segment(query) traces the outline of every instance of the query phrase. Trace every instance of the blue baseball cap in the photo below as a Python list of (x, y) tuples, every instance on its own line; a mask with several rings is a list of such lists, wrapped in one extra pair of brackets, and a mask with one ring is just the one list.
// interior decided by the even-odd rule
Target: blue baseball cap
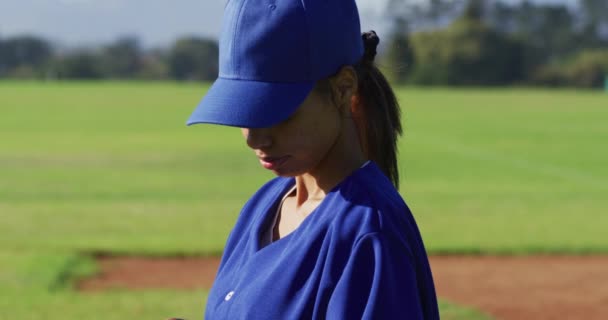
[(318, 81), (335, 74), (343, 65), (354, 65), (360, 61), (364, 52), (358, 9), (354, 0), (228, 0), (225, 10), (220, 41), (219, 76), (190, 117), (186, 124), (208, 123), (247, 128), (260, 128), (273, 126), (287, 119), (304, 101)]

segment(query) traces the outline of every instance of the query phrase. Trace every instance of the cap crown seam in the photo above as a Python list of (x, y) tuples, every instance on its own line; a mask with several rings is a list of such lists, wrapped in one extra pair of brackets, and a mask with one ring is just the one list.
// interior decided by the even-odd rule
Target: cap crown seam
[(238, 60), (236, 58), (236, 52), (239, 47), (236, 43), (237, 43), (237, 35), (239, 35), (239, 31), (240, 29), (242, 16), (244, 15), (244, 8), (248, 5), (249, 0), (245, 0), (239, 10), (238, 16), (235, 23), (234, 32), (232, 39), (231, 48), (231, 62), (233, 65), (233, 72), (236, 74), (240, 74), (240, 64), (238, 64)]
[(313, 58), (314, 60), (312, 44), (313, 42), (311, 37), (312, 37), (309, 12), (304, 0), (300, 0), (300, 2), (304, 11), (305, 19), (307, 27), (306, 30), (307, 36), (308, 42), (307, 40), (308, 54), (308, 63), (307, 61), (308, 66), (307, 71), (308, 69), (308, 79), (315, 82), (321, 79), (316, 79), (319, 75), (316, 74), (316, 70), (313, 67)]

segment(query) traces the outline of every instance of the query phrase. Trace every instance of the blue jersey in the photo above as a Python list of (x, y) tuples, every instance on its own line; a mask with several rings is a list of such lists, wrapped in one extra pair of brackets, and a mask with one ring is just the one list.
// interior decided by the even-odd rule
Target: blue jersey
[(205, 319), (439, 319), (435, 289), (426, 253), (416, 223), (402, 198), (379, 168), (373, 162), (356, 171), (333, 188), (314, 211), (289, 235), (262, 247), (260, 237), (270, 226), (283, 196), (296, 184), (293, 178), (275, 178), (260, 189), (245, 205), (228, 239), (217, 276), (208, 298)]

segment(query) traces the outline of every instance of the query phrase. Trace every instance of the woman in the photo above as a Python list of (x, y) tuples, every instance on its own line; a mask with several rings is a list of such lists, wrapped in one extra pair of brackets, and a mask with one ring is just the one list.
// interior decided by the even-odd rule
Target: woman
[(361, 35), (358, 12), (354, 0), (230, 0), (226, 6), (220, 46), (220, 75), (187, 123), (210, 123), (240, 127), (249, 147), (254, 151), (262, 166), (279, 176), (264, 186), (246, 203), (227, 242), (219, 271), (207, 301), (206, 319), (439, 319), (433, 282), (424, 246), (412, 215), (397, 191), (398, 179), (396, 141), (401, 132), (399, 109), (394, 93), (373, 62), (379, 40), (374, 31)]

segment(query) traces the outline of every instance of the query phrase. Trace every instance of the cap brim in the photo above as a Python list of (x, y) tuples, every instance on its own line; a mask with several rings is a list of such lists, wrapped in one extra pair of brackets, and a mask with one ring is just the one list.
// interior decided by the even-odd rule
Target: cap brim
[(299, 107), (314, 88), (315, 83), (272, 83), (253, 81), (218, 78), (187, 121), (187, 126), (199, 123), (207, 123), (246, 128), (259, 128), (270, 127), (285, 120)]

